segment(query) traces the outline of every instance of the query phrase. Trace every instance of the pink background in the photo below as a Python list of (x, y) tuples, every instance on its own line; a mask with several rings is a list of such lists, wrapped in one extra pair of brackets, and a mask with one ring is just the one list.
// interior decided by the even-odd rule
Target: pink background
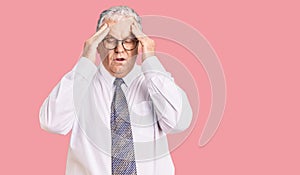
[[(219, 56), (225, 73), (227, 85), (227, 103), (223, 119), (217, 133), (206, 147), (199, 148), (198, 144), (199, 138), (209, 112), (210, 102), (210, 90), (208, 78), (203, 68), (198, 69), (187, 66), (193, 73), (198, 84), (201, 103), (199, 117), (195, 126), (187, 140), (172, 153), (178, 175), (187, 174), (202, 174), (209, 175), (230, 174), (234, 175), (247, 174), (300, 174), (300, 138), (299, 101), (300, 97), (299, 64), (300, 55), (299, 50), (300, 32), (299, 19), (299, 3), (295, 0), (275, 1), (252, 1), (244, 2), (231, 0), (227, 1), (181, 1), (169, 0), (157, 1), (137, 0), (103, 1), (97, 0), (89, 1), (48, 1), (29, 0), (25, 1), (2, 1), (0, 6), (1, 30), (0, 34), (1, 42), (1, 119), (0, 174), (41, 174), (45, 175), (64, 174), (69, 140), (69, 136), (63, 136), (50, 134), (42, 130), (39, 125), (38, 114), (40, 106), (51, 90), (64, 74), (72, 68), (80, 56), (84, 41), (94, 33), (100, 11), (113, 5), (125, 4), (133, 8), (141, 15), (158, 15), (169, 16), (184, 21), (199, 30), (209, 41)], [(159, 41), (158, 48), (162, 51), (171, 51)]]

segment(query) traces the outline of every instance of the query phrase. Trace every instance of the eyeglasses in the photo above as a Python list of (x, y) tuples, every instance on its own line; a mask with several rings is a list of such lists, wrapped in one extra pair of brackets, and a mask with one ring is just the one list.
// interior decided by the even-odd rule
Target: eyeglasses
[(122, 44), (123, 48), (127, 51), (131, 51), (131, 50), (135, 49), (138, 43), (138, 42), (137, 38), (127, 38), (123, 40), (118, 40), (112, 37), (108, 38), (106, 38), (103, 40), (103, 44), (106, 49), (111, 50), (115, 49), (117, 46), (119, 41), (123, 43)]

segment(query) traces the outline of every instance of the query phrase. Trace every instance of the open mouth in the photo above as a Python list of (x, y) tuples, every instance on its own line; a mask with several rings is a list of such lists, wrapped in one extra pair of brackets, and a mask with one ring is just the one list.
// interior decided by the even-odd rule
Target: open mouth
[(117, 58), (114, 60), (119, 61), (124, 61), (126, 59), (122, 58)]

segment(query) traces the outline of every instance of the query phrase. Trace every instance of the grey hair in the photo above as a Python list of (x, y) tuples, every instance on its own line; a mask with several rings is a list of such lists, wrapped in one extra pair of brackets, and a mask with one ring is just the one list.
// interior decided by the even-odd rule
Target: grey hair
[(114, 6), (106, 10), (102, 11), (102, 12), (100, 15), (97, 25), (96, 31), (98, 31), (99, 28), (103, 21), (106, 20), (118, 21), (124, 18), (128, 17), (132, 17), (136, 20), (138, 24), (140, 29), (142, 29), (141, 20), (140, 16), (131, 8), (127, 6)]

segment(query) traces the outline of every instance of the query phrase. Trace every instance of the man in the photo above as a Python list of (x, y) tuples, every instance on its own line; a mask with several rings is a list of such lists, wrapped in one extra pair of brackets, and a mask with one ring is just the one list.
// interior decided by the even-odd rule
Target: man
[[(47, 131), (65, 135), (72, 129), (67, 162), (66, 175), (110, 175), (132, 174), (143, 175), (174, 175), (174, 166), (168, 148), (166, 133), (184, 131), (189, 125), (192, 117), (191, 109), (186, 95), (175, 83), (172, 77), (164, 68), (155, 55), (155, 42), (143, 33), (140, 18), (131, 8), (124, 6), (116, 6), (102, 12), (97, 27), (97, 32), (85, 42), (81, 58), (73, 69), (64, 76), (46, 99), (40, 109), (40, 119), (41, 127)], [(136, 64), (137, 55), (140, 50), (142, 54), (142, 66)], [(101, 59), (99, 66), (95, 65), (97, 52)]]

